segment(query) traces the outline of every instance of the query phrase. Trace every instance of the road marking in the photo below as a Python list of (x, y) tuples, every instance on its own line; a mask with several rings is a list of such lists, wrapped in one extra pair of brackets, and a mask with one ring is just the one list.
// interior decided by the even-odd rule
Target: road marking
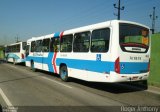
[(2, 107), (2, 111), (11, 112), (17, 112), (18, 108), (15, 108), (7, 97), (4, 93), (2, 89), (0, 87), (0, 94), (7, 105), (9, 107), (5, 107), (4, 110)]
[[(66, 87), (72, 89), (70, 88), (74, 88), (70, 86), (59, 82), (48, 78), (44, 76), (41, 77), (41, 78), (54, 82), (58, 84)], [(21, 71), (21, 69), (20, 69), (15, 66), (11, 65), (10, 67), (17, 69)]]
[(5, 102), (6, 102), (7, 106), (13, 106), (9, 99), (7, 97), (4, 93), (2, 89), (0, 87), (0, 93)]
[(54, 80), (50, 79), (46, 77), (42, 76), (41, 78), (54, 82), (58, 84), (66, 87), (72, 89), (70, 88), (74, 88), (72, 87), (67, 85)]

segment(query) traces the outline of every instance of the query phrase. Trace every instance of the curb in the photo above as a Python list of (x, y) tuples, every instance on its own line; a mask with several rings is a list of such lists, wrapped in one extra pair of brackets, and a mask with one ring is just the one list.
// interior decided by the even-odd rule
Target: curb
[(160, 88), (158, 87), (152, 86), (148, 86), (148, 90), (145, 91), (149, 92), (154, 93), (156, 94), (159, 94), (160, 96)]

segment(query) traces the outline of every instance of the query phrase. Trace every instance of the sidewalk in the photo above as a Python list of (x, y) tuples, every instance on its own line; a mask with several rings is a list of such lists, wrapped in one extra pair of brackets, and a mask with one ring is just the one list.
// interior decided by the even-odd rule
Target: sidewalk
[(148, 89), (145, 91), (153, 93), (158, 94), (160, 95), (160, 88), (158, 87), (152, 86), (148, 86)]

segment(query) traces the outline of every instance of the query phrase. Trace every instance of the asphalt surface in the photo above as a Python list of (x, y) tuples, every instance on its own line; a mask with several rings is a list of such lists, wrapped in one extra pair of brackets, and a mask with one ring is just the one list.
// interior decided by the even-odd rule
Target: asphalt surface
[(29, 111), (39, 108), (41, 110), (46, 109), (50, 109), (56, 111), (84, 111), (82, 110), (89, 111), (100, 111), (98, 110), (120, 111), (122, 105), (123, 106), (160, 106), (160, 94), (155, 94), (154, 92), (146, 90), (142, 88), (133, 87), (127, 86), (123, 84), (119, 84), (97, 83), (89, 82), (73, 79), (69, 82), (64, 82), (55, 74), (50, 73), (42, 71), (33, 72), (28, 68), (22, 65), (14, 65), (10, 63), (0, 63), (0, 104), (2, 105), (3, 111), (7, 106), (14, 107), (15, 111), (18, 106), (18, 110), (25, 111), (25, 109), (31, 109)]

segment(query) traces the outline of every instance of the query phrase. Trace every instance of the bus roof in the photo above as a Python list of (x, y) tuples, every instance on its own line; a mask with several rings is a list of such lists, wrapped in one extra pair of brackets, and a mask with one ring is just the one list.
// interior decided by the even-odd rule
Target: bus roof
[(22, 43), (22, 41), (14, 43), (6, 45), (4, 46), (7, 46), (16, 45)]
[[(122, 20), (109, 20), (111, 21), (107, 21), (94, 24), (80, 27), (67, 30), (63, 31), (62, 31), (64, 35), (78, 33), (78, 32), (82, 32), (88, 30), (96, 29), (101, 28), (103, 28), (107, 26), (107, 27), (111, 27), (109, 26), (113, 23), (125, 23), (139, 25), (145, 27), (149, 29), (149, 27), (139, 23), (130, 21)], [(60, 32), (55, 32), (57, 33), (53, 33), (51, 34), (38, 37), (31, 37), (33, 38), (26, 40), (28, 41), (39, 40), (47, 38), (51, 38), (54, 37), (55, 34), (60, 34)]]

